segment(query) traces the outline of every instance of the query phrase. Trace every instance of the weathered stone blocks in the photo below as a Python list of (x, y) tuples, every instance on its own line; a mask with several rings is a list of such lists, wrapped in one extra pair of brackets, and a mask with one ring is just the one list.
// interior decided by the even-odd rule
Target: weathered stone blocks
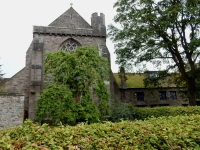
[(0, 128), (2, 127), (6, 127), (15, 126), (23, 123), (24, 117), (24, 96), (19, 95), (17, 96), (4, 95), (0, 95)]

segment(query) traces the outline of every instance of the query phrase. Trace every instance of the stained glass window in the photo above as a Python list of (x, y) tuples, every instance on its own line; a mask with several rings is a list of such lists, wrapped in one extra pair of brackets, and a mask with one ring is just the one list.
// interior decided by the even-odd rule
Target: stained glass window
[(81, 45), (76, 41), (72, 39), (67, 40), (61, 47), (61, 51), (62, 50), (70, 52), (74, 50), (79, 46)]

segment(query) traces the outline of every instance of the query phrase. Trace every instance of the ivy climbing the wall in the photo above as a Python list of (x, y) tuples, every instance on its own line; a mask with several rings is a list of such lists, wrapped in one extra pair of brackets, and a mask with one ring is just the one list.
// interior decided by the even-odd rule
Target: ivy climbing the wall
[(94, 47), (88, 46), (82, 46), (84, 47), (79, 47), (74, 51), (71, 52), (71, 53), (59, 50), (55, 52), (47, 52), (45, 55), (45, 75), (50, 75), (52, 80), (47, 84), (45, 89), (42, 91), (40, 96), (37, 102), (37, 107), (36, 114), (38, 123), (45, 120), (50, 120), (54, 124), (61, 122), (65, 124), (73, 124), (78, 122), (82, 122), (86, 121), (90, 123), (97, 122), (102, 118), (108, 114), (109, 110), (108, 105), (108, 101), (109, 95), (106, 87), (103, 80), (109, 78), (109, 74), (110, 70), (109, 68), (108, 61), (104, 58), (98, 55), (98, 51)]

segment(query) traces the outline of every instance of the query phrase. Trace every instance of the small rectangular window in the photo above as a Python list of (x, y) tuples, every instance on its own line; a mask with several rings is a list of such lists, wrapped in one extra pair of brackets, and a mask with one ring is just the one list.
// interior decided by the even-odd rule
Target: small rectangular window
[(144, 99), (144, 92), (136, 92), (136, 95), (137, 101), (143, 101)]
[(160, 100), (166, 100), (166, 91), (160, 91), (159, 94)]
[(200, 101), (196, 101), (196, 105), (199, 106), (200, 106)]
[(200, 99), (200, 91), (197, 91), (196, 94), (196, 98), (199, 99)]
[(177, 91), (170, 91), (170, 99), (172, 100), (176, 100), (177, 99), (176, 92)]

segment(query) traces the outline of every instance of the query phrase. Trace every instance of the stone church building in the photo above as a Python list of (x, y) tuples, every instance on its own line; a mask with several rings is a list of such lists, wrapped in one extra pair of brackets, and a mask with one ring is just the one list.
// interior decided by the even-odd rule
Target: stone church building
[[(43, 58), (45, 52), (50, 51), (52, 52), (58, 50), (72, 51), (78, 46), (94, 46), (98, 51), (100, 56), (107, 58), (110, 63), (110, 54), (106, 45), (106, 36), (105, 15), (101, 12), (99, 16), (96, 12), (91, 15), (91, 24), (88, 24), (71, 6), (69, 9), (47, 26), (33, 26), (33, 39), (26, 53), (26, 62), (25, 67), (9, 79), (6, 79), (0, 82), (0, 93), (8, 93), (16, 95), (19, 94), (24, 95), (24, 107), (25, 113), (27, 117), (33, 120), (35, 119), (35, 115), (36, 103), (37, 99), (40, 95), (41, 89), (42, 91), (47, 80), (44, 75)], [(114, 103), (114, 100), (119, 99), (125, 102), (129, 102), (137, 106), (146, 106), (163, 104), (164, 105), (180, 105), (184, 104), (187, 105), (187, 103), (183, 102), (181, 98), (176, 102), (168, 100), (160, 102), (159, 97), (159, 93), (156, 93), (156, 100), (149, 101), (149, 95), (144, 93), (146, 89), (143, 87), (139, 87), (135, 88), (129, 87), (124, 88), (120, 84), (116, 79), (117, 77), (111, 74), (111, 80), (106, 82), (109, 91), (111, 96), (110, 101)], [(173, 94), (176, 89), (170, 87)], [(155, 100), (155, 95), (152, 95), (151, 98)], [(136, 95), (139, 94), (140, 98)], [(171, 91), (168, 89), (169, 93)], [(178, 96), (175, 98), (178, 99)]]
[[(34, 120), (35, 118), (36, 101), (39, 96), (42, 89), (44, 89), (45, 83), (47, 80), (44, 75), (43, 58), (45, 52), (50, 51), (52, 52), (58, 50), (72, 51), (78, 46), (93, 46), (99, 51), (99, 55), (107, 58), (110, 63), (110, 55), (106, 45), (106, 38), (105, 15), (102, 13), (98, 14), (94, 12), (91, 16), (91, 25), (86, 22), (71, 6), (69, 9), (47, 26), (33, 26), (33, 39), (26, 53), (26, 62), (25, 67), (12, 77), (12, 78), (5, 81), (0, 85), (1, 89), (1, 92), (23, 94), (25, 97), (24, 109), (28, 112), (28, 117)], [(109, 81), (107, 82), (110, 91)]]

